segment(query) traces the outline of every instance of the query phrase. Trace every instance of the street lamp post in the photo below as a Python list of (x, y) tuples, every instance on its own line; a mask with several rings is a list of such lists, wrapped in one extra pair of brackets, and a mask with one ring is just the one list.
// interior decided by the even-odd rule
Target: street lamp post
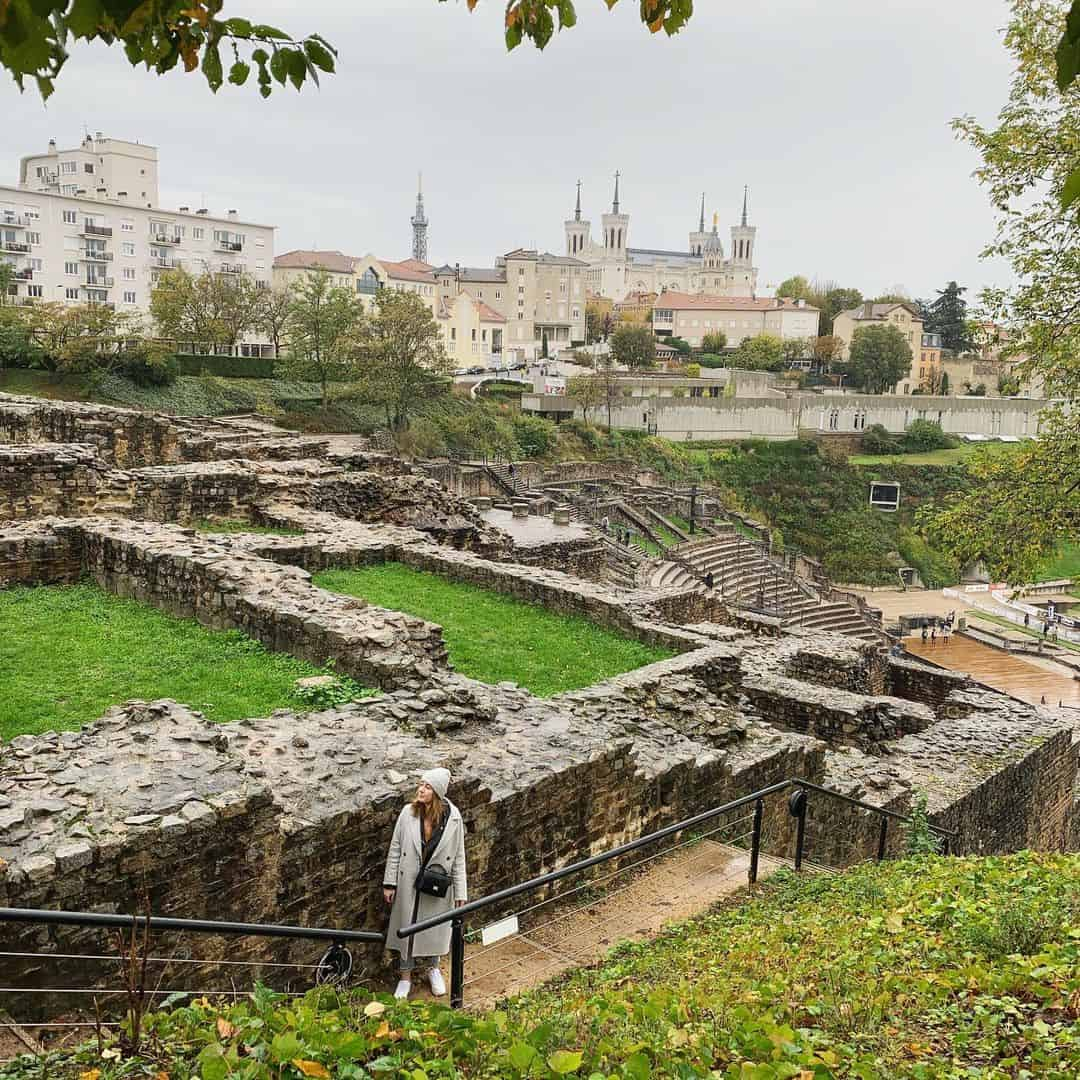
[(696, 484), (692, 484), (689, 493), (690, 504), (689, 525), (689, 532), (694, 535), (695, 531), (696, 503), (697, 489)]

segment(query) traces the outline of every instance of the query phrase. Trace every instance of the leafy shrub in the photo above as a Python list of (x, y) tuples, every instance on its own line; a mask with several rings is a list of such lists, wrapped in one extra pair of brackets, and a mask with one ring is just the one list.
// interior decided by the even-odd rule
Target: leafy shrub
[(917, 419), (908, 426), (900, 442), (903, 452), (925, 452), (940, 449), (946, 449), (955, 447), (959, 445), (959, 440), (944, 433), (939, 422)]
[(273, 378), (275, 374), (275, 360), (271, 358), (235, 356), (201, 355), (179, 354), (177, 358), (180, 373), (186, 375), (210, 374), (221, 377), (236, 378)]
[(863, 432), (860, 443), (862, 449), (865, 453), (881, 455), (886, 454), (900, 454), (899, 440), (887, 431), (883, 424), (874, 424)]
[(899, 531), (899, 551), (906, 562), (917, 570), (925, 586), (930, 589), (939, 589), (956, 584), (960, 579), (960, 565), (956, 559), (944, 552), (932, 548), (923, 537), (912, 529), (901, 527)]
[(328, 709), (347, 704), (360, 699), (377, 695), (378, 691), (362, 687), (351, 678), (339, 675), (335, 677), (333, 682), (321, 685), (297, 686), (294, 692), (295, 696), (303, 706), (314, 711)]
[(0, 322), (0, 367), (36, 368), (44, 366), (45, 355), (42, 349), (35, 342), (27, 329), (16, 323)]
[(543, 418), (527, 415), (517, 415), (511, 421), (512, 430), (522, 456), (532, 458), (545, 456), (554, 449), (557, 439), (557, 429), (554, 423)]
[(722, 355), (707, 352), (701, 354), (697, 357), (697, 361), (700, 366), (704, 368), (713, 369), (728, 367), (730, 363), (729, 359)]
[(180, 366), (175, 355), (144, 342), (136, 346), (125, 350), (122, 354), (119, 367), (121, 372), (134, 383), (139, 386), (167, 386), (175, 382), (180, 372)]
[(590, 451), (595, 452), (599, 449), (602, 439), (600, 431), (594, 426), (582, 420), (574, 418), (563, 422), (558, 426), (561, 431), (580, 440)]

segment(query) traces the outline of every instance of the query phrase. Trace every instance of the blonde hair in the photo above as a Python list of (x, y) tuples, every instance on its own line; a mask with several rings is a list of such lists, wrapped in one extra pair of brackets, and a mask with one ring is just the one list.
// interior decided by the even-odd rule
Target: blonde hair
[(436, 791), (432, 790), (432, 798), (430, 804), (424, 804), (419, 799), (415, 799), (410, 803), (414, 816), (421, 818), (422, 827), (430, 822), (432, 830), (436, 827), (446, 811), (446, 804)]

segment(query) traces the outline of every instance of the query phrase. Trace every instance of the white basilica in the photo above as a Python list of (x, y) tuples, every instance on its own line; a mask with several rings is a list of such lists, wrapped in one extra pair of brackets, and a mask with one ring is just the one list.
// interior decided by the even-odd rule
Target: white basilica
[(619, 175), (616, 171), (612, 211), (601, 216), (601, 240), (592, 239), (590, 222), (581, 217), (581, 183), (577, 185), (577, 200), (573, 218), (565, 222), (566, 254), (588, 263), (586, 281), (589, 292), (620, 301), (633, 292), (655, 292), (672, 291), (728, 297), (752, 297), (756, 294), (757, 270), (753, 263), (756, 228), (747, 222), (747, 193), (745, 189), (740, 225), (731, 227), (729, 255), (725, 257), (715, 213), (711, 232), (705, 230), (705, 203), (703, 194), (698, 229), (690, 233), (688, 249), (680, 251), (630, 247), (628, 243), (629, 215), (619, 212)]

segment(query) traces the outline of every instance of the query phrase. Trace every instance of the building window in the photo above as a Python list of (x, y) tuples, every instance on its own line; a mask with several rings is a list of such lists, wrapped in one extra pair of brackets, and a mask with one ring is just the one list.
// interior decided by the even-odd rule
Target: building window
[(129, 219), (126, 219), (121, 221), (120, 229), (124, 232), (135, 232), (135, 222)]
[(94, 165), (91, 163), (84, 163), (84, 172), (88, 174), (94, 174)]
[(121, 254), (125, 256), (135, 256), (135, 244), (132, 242), (126, 241), (121, 243)]
[(205, 231), (203, 227), (193, 227), (192, 232), (193, 239), (204, 239)]
[(471, 331), (471, 340), (475, 342), (476, 340), (476, 330), (474, 327)]
[(66, 287), (65, 292), (66, 299), (73, 300), (77, 300), (79, 297), (79, 289), (76, 287)]
[(29, 261), (31, 271), (43, 271), (43, 260), (39, 258), (31, 258)]
[(456, 341), (456, 328), (451, 326), (450, 331), (450, 337), (451, 341)]
[(79, 190), (76, 184), (67, 184), (62, 186), (62, 191), (64, 195), (75, 196)]
[(29, 245), (36, 246), (41, 244), (41, 232), (28, 232), (27, 236)]
[(41, 298), (43, 295), (43, 287), (40, 285), (30, 285), (27, 289), (27, 295), (30, 297)]
[(124, 291), (123, 296), (124, 303), (133, 304), (136, 302), (136, 293), (133, 291)]
[(63, 223), (73, 225), (77, 223), (77, 213), (73, 210), (64, 210), (62, 215)]
[(517, 316), (518, 319), (521, 320), (525, 317), (522, 311), (518, 311)]
[(74, 174), (77, 170), (77, 162), (72, 161), (61, 162), (61, 171), (65, 174)]
[(831, 409), (829, 415), (828, 425), (830, 430), (838, 430), (839, 414), (839, 409)]
[(525, 273), (525, 271), (524, 267), (519, 267), (518, 271), (518, 275), (519, 277), (523, 277)]
[(134, 267), (124, 267), (122, 270), (123, 279), (133, 281), (136, 277), (136, 271)]
[(501, 299), (501, 291), (496, 289), (495, 294), (495, 298), (496, 300)]
[(78, 262), (70, 261), (64, 262), (64, 271), (66, 275), (73, 276), (77, 276), (79, 272), (79, 266)]

